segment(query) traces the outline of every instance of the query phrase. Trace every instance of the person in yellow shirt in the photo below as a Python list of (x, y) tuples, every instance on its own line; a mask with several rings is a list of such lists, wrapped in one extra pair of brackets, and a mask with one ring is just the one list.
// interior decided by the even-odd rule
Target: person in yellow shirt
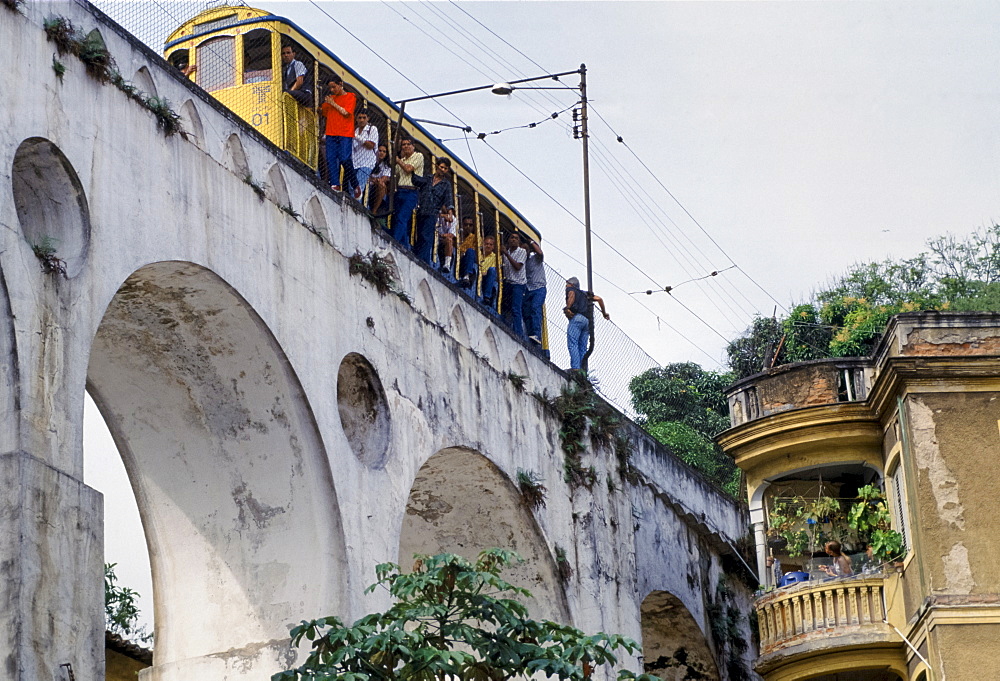
[(496, 240), (494, 236), (486, 236), (483, 241), (483, 255), (479, 264), (482, 275), (480, 302), (490, 310), (495, 311), (499, 284), (497, 265)]

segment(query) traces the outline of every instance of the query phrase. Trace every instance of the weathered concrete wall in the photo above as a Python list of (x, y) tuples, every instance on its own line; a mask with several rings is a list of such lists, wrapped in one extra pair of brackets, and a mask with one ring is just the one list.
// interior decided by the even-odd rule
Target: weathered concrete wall
[[(100, 29), (123, 74), (147, 70), (142, 80), (182, 111), (196, 138), (162, 137), (151, 114), (113, 87), (96, 83), (73, 56), (61, 81), (51, 72), (52, 49), (41, 28), (42, 18), (61, 13), (89, 31), (98, 21), (75, 3), (30, 3), (22, 16), (0, 7), (0, 46), (17, 57), (0, 77), (6, 97), (0, 105), (0, 278), (0, 415), (0, 454), (24, 452), (90, 499), (96, 495), (82, 484), (82, 405), (85, 388), (93, 393), (126, 463), (150, 548), (156, 610), (155, 664), (146, 680), (260, 678), (295, 661), (286, 644), (289, 622), (332, 613), (351, 618), (385, 605), (385, 594), (362, 595), (378, 561), (409, 561), (408, 551), (465, 551), (506, 540), (533, 557), (519, 578), (538, 593), (539, 611), (583, 627), (641, 636), (640, 603), (652, 589), (672, 593), (704, 634), (709, 628), (702, 584), (714, 585), (729, 544), (744, 534), (740, 510), (686, 467), (642, 439), (635, 461), (645, 480), (640, 486), (613, 485), (616, 465), (608, 451), (586, 455), (602, 477), (591, 491), (565, 484), (556, 418), (506, 377), (509, 369), (529, 375), (529, 390), (558, 394), (565, 377), (370, 226), (367, 217), (344, 206), (186, 81), (106, 25)], [(2, 653), (38, 660), (65, 644), (78, 681), (101, 678), (99, 502), (88, 502), (81, 528), (18, 521), (30, 540), (71, 549), (43, 579), (28, 579), (37, 562), (3, 529), (2, 559), (18, 577), (0, 587), (5, 599), (34, 603), (33, 609), (7, 608), (0, 616), (3, 628), (40, 632), (33, 645), (12, 635)], [(350, 255), (380, 250), (395, 261), (400, 288), (414, 299), (384, 296), (348, 271)], [(537, 472), (549, 489), (545, 506), (532, 512), (519, 505), (512, 484), (519, 468)], [(246, 174), (285, 186), (282, 197), (320, 233), (315, 234), (242, 182)], [(44, 272), (33, 251), (49, 236), (68, 276)], [(46, 629), (44, 613), (61, 613), (70, 631)], [(557, 578), (556, 547), (564, 549), (573, 574)], [(7, 494), (12, 514), (32, 508), (26, 497)], [(25, 662), (10, 677), (19, 681), (40, 678)], [(40, 486), (41, 499), (58, 499), (61, 488)], [(8, 476), (4, 490), (25, 487)]]

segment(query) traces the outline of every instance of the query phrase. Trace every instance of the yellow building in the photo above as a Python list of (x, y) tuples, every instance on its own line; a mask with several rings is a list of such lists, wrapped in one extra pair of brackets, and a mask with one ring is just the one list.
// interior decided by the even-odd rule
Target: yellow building
[[(717, 439), (745, 473), (762, 589), (755, 606), (760, 636), (757, 672), (767, 681), (941, 681), (1000, 678), (991, 661), (1000, 645), (1000, 543), (989, 520), (1000, 508), (1000, 314), (930, 312), (895, 316), (872, 357), (823, 360), (788, 365), (739, 381), (728, 392), (732, 427)], [(867, 559), (857, 539), (844, 534), (844, 546), (852, 560), (853, 575), (829, 578), (819, 566), (832, 563), (814, 543), (794, 549), (773, 534), (782, 512), (807, 499), (840, 499), (846, 508), (865, 484), (883, 488), (894, 527), (906, 543), (894, 561), (880, 565)], [(813, 515), (803, 537), (817, 537), (827, 520)]]

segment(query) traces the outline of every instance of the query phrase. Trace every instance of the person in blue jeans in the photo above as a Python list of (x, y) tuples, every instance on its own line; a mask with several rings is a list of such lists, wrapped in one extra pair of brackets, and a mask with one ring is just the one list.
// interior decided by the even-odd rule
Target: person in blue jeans
[(522, 311), (526, 335), (531, 342), (540, 345), (542, 336), (542, 327), (543, 307), (546, 296), (546, 276), (542, 250), (539, 243), (529, 238), (525, 238), (528, 256), (525, 263), (526, 277), (526, 291)]
[[(566, 282), (566, 306), (562, 309), (569, 322), (567, 333), (567, 342), (570, 358), (570, 370), (579, 370), (589, 345), (590, 320), (587, 315), (589, 311), (587, 296), (580, 289), (579, 278), (571, 277)], [(602, 314), (606, 320), (610, 320), (610, 316), (606, 311), (603, 300), (598, 296), (591, 294), (589, 299), (599, 306)]]
[(521, 236), (516, 232), (511, 232), (507, 239), (506, 245), (501, 251), (503, 258), (503, 270), (504, 276), (502, 302), (502, 315), (505, 322), (516, 335), (524, 337), (523, 316), (523, 300), (526, 289), (526, 272), (524, 268), (527, 257), (527, 252), (521, 245)]
[(422, 179), (424, 167), (424, 156), (416, 150), (412, 138), (403, 138), (400, 145), (400, 151), (394, 163), (395, 168), (396, 190), (394, 200), (394, 212), (391, 232), (396, 241), (408, 247), (410, 246), (410, 233), (412, 216), (418, 202), (419, 194), (415, 177)]

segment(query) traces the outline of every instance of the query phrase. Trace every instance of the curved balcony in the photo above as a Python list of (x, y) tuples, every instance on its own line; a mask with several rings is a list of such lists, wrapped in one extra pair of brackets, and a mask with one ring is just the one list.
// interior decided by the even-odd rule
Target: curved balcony
[(864, 575), (852, 578), (805, 582), (769, 593), (757, 600), (756, 607), (760, 637), (760, 657), (756, 664), (757, 671), (762, 674), (802, 657), (814, 655), (819, 652), (836, 653), (839, 648), (845, 652), (871, 648), (900, 649), (903, 643), (886, 621), (884, 590), (885, 578), (881, 575)]

